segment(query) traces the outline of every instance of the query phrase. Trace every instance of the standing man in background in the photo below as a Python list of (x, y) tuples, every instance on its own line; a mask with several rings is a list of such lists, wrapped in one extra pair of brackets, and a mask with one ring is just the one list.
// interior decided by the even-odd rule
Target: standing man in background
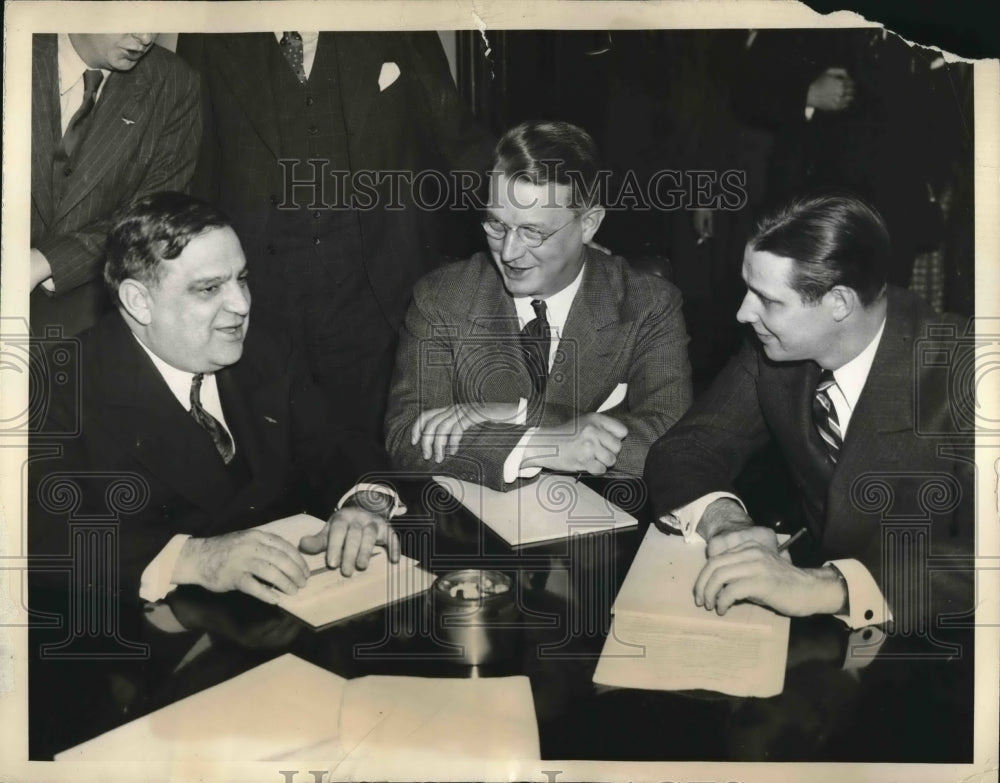
[[(436, 33), (346, 33), (283, 31), (271, 33), (179, 36), (178, 53), (202, 73), (205, 88), (206, 134), (196, 176), (196, 192), (229, 214), (247, 255), (257, 317), (279, 323), (303, 350), (311, 373), (327, 393), (339, 423), (357, 434), (357, 442), (380, 449), (381, 428), (398, 331), (415, 281), (437, 262), (437, 254), (430, 228), (433, 215), (415, 206), (410, 188), (375, 183), (379, 173), (486, 169), (492, 140), (473, 122), (453, 83)], [(358, 174), (374, 185), (360, 190)]]
[(201, 133), (200, 93), (197, 75), (173, 54), (155, 44), (156, 33), (37, 35), (33, 36), (32, 101), (30, 316), (32, 332), (42, 337), (46, 326), (61, 326), (65, 335), (73, 335), (95, 322), (110, 306), (100, 276), (104, 258), (104, 248), (112, 212), (134, 199), (161, 190), (186, 190), (193, 175)]

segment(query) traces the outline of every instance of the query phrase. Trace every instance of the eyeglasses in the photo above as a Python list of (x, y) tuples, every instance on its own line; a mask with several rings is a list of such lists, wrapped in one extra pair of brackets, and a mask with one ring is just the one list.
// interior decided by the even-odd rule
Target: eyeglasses
[(528, 248), (537, 248), (554, 235), (575, 221), (579, 217), (575, 215), (571, 219), (551, 232), (546, 233), (532, 226), (509, 226), (497, 218), (489, 217), (482, 221), (482, 226), (486, 234), (493, 239), (504, 240), (508, 231), (514, 231), (522, 243)]

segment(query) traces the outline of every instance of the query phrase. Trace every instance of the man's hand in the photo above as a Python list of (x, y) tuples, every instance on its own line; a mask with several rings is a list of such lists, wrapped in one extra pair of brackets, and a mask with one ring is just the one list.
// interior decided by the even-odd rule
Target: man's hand
[(614, 465), (628, 431), (624, 424), (609, 416), (597, 413), (587, 413), (573, 421), (554, 427), (541, 427), (528, 441), (522, 467), (541, 467), (564, 472), (585, 472), (595, 475), (601, 475)]
[(327, 564), (331, 569), (339, 568), (344, 576), (351, 576), (356, 569), (363, 570), (368, 567), (372, 551), (377, 544), (386, 547), (390, 562), (397, 563), (400, 556), (400, 544), (395, 532), (384, 518), (359, 507), (348, 507), (334, 512), (322, 531), (314, 535), (303, 537), (299, 546), (305, 553), (314, 554), (325, 550)]
[(732, 498), (724, 497), (717, 500), (708, 505), (698, 523), (697, 531), (707, 542), (706, 556), (712, 557), (748, 542), (755, 542), (777, 553), (777, 538), (770, 528), (756, 526), (741, 504)]
[(747, 601), (769, 607), (782, 614), (790, 616), (807, 616), (815, 614), (834, 614), (843, 610), (847, 597), (837, 572), (831, 568), (805, 569), (794, 566), (790, 561), (766, 547), (751, 541), (709, 559), (696, 580), (693, 592), (695, 604), (724, 615), (736, 601)]
[(472, 427), (489, 422), (507, 424), (514, 424), (519, 406), (515, 403), (463, 403), (425, 411), (419, 415), (411, 430), (411, 445), (416, 445), (419, 441), (423, 458), (428, 461), (433, 457), (434, 461), (439, 463), (443, 461), (446, 455), (455, 455), (466, 431)]
[(854, 98), (854, 82), (844, 68), (832, 67), (827, 69), (809, 85), (807, 94), (806, 105), (822, 111), (838, 112), (848, 108)]
[(292, 595), (305, 585), (309, 572), (304, 559), (294, 546), (277, 535), (257, 530), (246, 530), (208, 538), (189, 538), (185, 542), (174, 568), (171, 581), (176, 584), (197, 584), (215, 592), (239, 590), (270, 604), (278, 603), (279, 593)]

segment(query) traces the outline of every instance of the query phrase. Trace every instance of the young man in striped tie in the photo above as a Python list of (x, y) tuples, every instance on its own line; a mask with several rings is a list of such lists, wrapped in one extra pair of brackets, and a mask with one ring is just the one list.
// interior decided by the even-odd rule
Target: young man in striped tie
[[(736, 317), (755, 334), (680, 422), (650, 450), (645, 473), (657, 516), (690, 539), (705, 538), (708, 560), (694, 587), (694, 602), (722, 615), (737, 601), (757, 602), (791, 616), (832, 614), (856, 628), (902, 619), (928, 621), (930, 611), (923, 588), (930, 554), (971, 552), (973, 525), (972, 467), (968, 460), (945, 457), (940, 446), (970, 444), (970, 433), (960, 431), (948, 366), (921, 360), (920, 341), (951, 334), (952, 361), (963, 343), (964, 325), (952, 317), (935, 313), (909, 292), (885, 285), (890, 243), (882, 218), (862, 201), (845, 195), (798, 199), (763, 218), (746, 246), (741, 273), (748, 290)], [(803, 538), (792, 550), (796, 563), (782, 556), (772, 528), (755, 525), (736, 493), (733, 482), (753, 454), (769, 442), (777, 446), (785, 460), (797, 495), (787, 529)], [(905, 549), (906, 537), (923, 545)]]

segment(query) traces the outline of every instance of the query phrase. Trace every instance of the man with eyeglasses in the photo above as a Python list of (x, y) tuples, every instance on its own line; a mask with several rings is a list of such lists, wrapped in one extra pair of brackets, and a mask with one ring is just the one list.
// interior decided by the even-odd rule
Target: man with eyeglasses
[(496, 146), (491, 174), (489, 199), (483, 225), (490, 251), (432, 272), (417, 284), (401, 337), (386, 421), (387, 448), (397, 468), (421, 472), (444, 473), (502, 490), (543, 470), (600, 475), (610, 471), (639, 477), (649, 446), (684, 414), (691, 401), (690, 369), (680, 293), (672, 284), (656, 276), (634, 270), (622, 259), (589, 247), (604, 218), (594, 142), (584, 130), (565, 122), (532, 122), (509, 129)]

